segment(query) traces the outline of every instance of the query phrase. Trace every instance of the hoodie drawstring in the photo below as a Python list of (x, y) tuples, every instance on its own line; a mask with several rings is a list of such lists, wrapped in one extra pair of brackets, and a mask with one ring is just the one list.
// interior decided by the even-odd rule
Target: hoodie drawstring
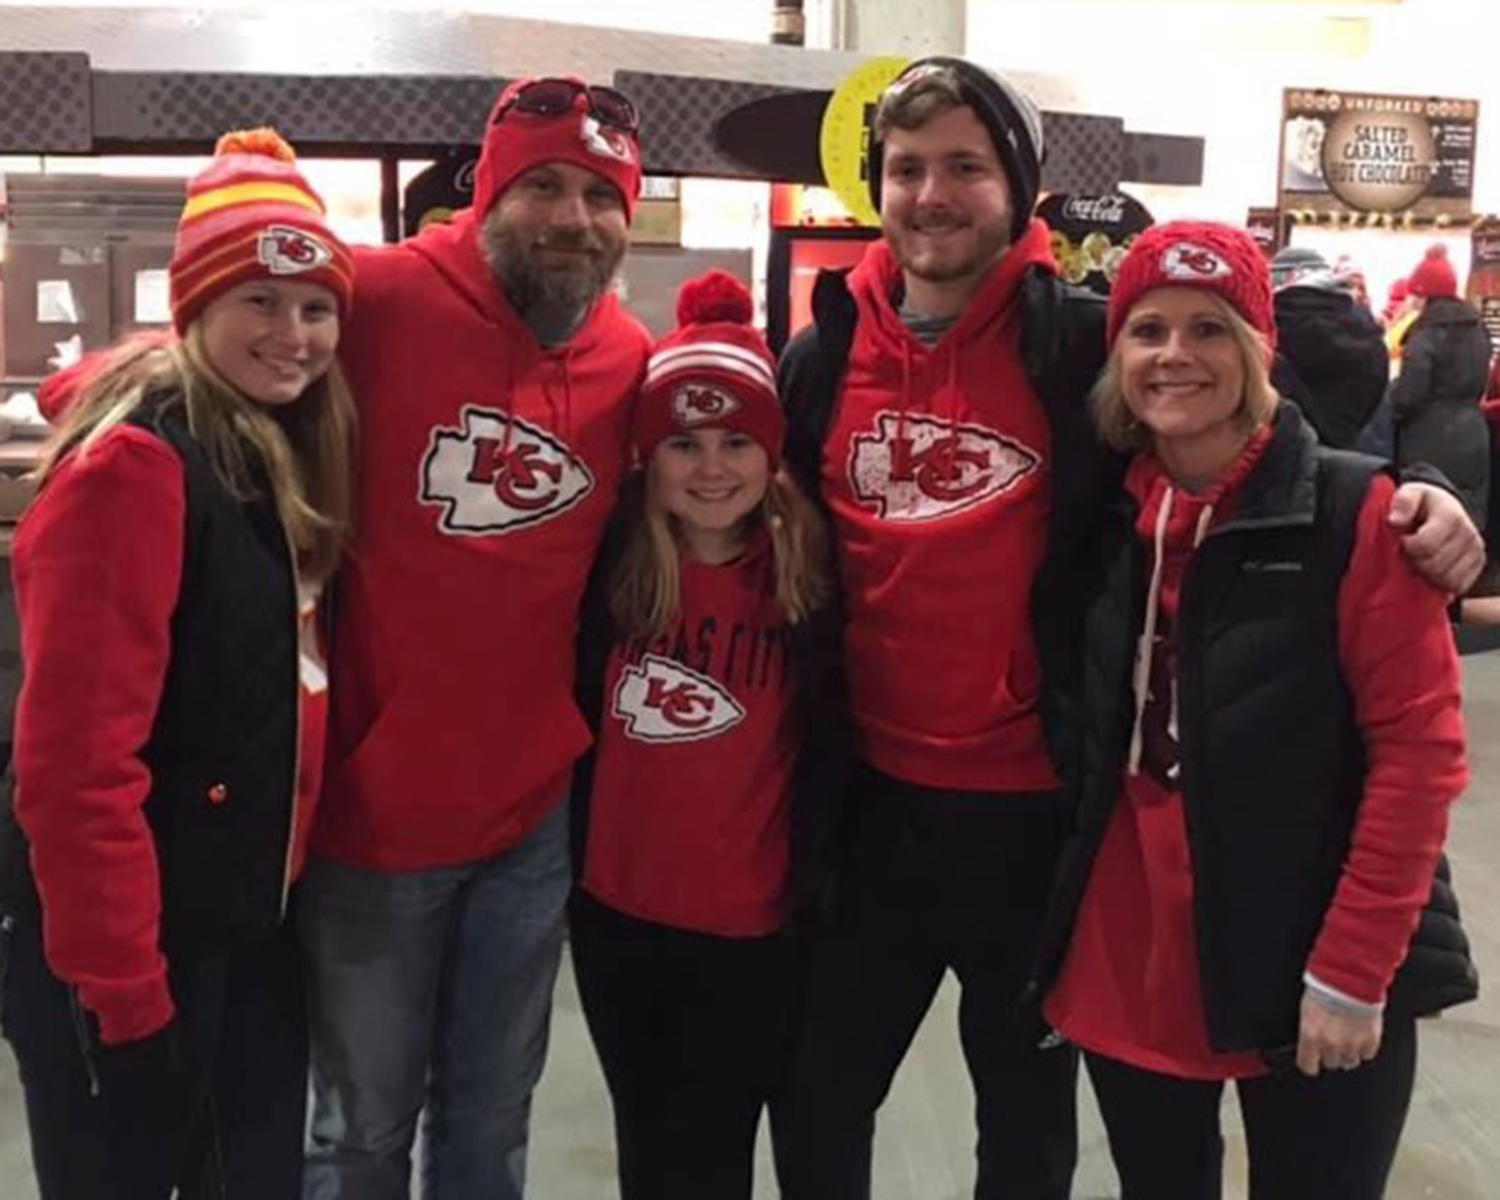
[[(1175, 490), (1168, 484), (1158, 513), (1154, 529), (1153, 559), (1144, 626), (1137, 644), (1133, 682), (1135, 711), (1127, 765), (1128, 775), (1138, 775), (1143, 745), (1143, 719), (1148, 698), (1154, 655), (1166, 546), (1166, 535)], [(1206, 504), (1200, 513), (1195, 528), (1192, 546), (1195, 551), (1206, 537), (1214, 509), (1212, 504)], [(1177, 727), (1177, 688), (1174, 680), (1171, 687), (1169, 725), (1174, 734)]]
[(948, 436), (946, 440), (946, 456), (945, 471), (948, 479), (956, 479), (955, 465), (959, 441), (960, 405), (958, 390), (958, 340), (952, 337), (945, 337), (948, 370), (946, 384), (948, 400)]
[(908, 341), (903, 338), (901, 347), (902, 382), (898, 412), (897, 441), (904, 446), (907, 435), (908, 421), (908, 412), (912, 403), (912, 376), (911, 347)]

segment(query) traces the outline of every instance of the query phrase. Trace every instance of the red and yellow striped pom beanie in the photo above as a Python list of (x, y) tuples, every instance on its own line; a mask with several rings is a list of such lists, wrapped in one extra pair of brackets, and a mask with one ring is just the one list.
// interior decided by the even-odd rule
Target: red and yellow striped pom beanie
[(323, 201), (296, 168), (293, 149), (272, 129), (229, 132), (218, 140), (213, 161), (188, 183), (186, 200), (169, 269), (173, 325), (181, 335), (207, 303), (230, 287), (254, 278), (275, 278), (320, 284), (334, 293), (342, 316), (347, 314), (352, 298), (353, 265), (349, 249), (327, 225)]

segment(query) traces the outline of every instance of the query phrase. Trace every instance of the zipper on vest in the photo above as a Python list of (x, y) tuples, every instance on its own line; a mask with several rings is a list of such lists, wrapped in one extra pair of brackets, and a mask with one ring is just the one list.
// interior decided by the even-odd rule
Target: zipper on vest
[(292, 858), (296, 840), (298, 823), (298, 789), (302, 753), (303, 695), (301, 660), (301, 590), (296, 552), (289, 535), (283, 525), (283, 532), (291, 572), (294, 663), (294, 748), (292, 764), (290, 809), (279, 908), (279, 922), (284, 922), (287, 914), (291, 884)]
[(101, 1086), (94, 1055), (92, 1041), (88, 1030), (87, 1019), (75, 988), (68, 988), (68, 994), (72, 1021), (88, 1083), (88, 1092), (91, 1098), (99, 1098), (101, 1094)]

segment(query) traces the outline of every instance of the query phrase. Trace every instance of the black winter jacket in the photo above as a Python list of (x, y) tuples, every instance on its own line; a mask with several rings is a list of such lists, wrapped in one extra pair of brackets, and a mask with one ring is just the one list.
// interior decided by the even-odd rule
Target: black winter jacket
[(1391, 388), (1398, 463), (1426, 462), (1440, 469), (1451, 481), (1475, 524), (1483, 531), (1487, 522), (1490, 459), (1488, 427), (1479, 406), (1487, 385), (1492, 343), (1478, 313), (1462, 300), (1433, 297), (1407, 332), (1403, 345), (1401, 372)]
[(1343, 289), (1291, 285), (1276, 292), (1274, 304), (1278, 351), (1271, 382), (1281, 395), (1296, 402), (1324, 445), (1341, 449), (1352, 449), (1358, 436), (1383, 397), (1389, 381), (1389, 361), (1382, 330), (1368, 310)]

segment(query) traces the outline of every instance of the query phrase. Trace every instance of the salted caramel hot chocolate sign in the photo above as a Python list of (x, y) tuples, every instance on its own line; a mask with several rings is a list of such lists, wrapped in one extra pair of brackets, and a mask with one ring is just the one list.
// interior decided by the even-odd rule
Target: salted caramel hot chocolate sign
[(1478, 102), (1472, 100), (1340, 92), (1318, 89), (1289, 89), (1284, 92), (1279, 189), (1283, 211), (1369, 213), (1394, 222), (1405, 218), (1467, 220), (1472, 214), (1472, 191)]

